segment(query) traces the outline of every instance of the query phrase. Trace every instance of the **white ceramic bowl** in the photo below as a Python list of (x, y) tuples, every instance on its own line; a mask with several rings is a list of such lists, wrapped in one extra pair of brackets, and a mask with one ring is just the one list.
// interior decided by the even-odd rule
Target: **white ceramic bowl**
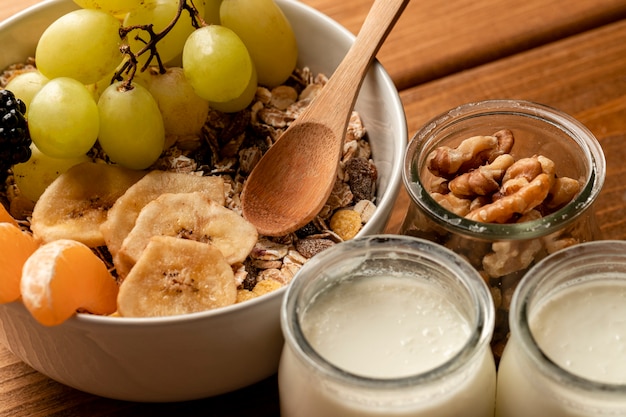
[[(254, 300), (217, 310), (166, 318), (134, 319), (91, 316), (80, 314), (57, 327), (44, 327), (35, 322), (20, 302), (0, 305), (0, 341), (22, 360), (45, 375), (64, 384), (86, 392), (115, 399), (156, 402), (189, 400), (217, 395), (250, 385), (276, 373), (283, 343), (279, 315), (284, 289)], [(381, 232), (389, 218), (401, 181), (402, 160), (407, 139), (406, 122), (402, 105), (394, 85), (380, 64), (375, 62), (364, 83), (356, 106), (368, 130), (374, 159), (379, 171), (378, 206), (375, 216), (361, 231), (361, 235)], [(295, 0), (277, 0), (296, 32), (300, 53), (299, 66), (306, 65), (314, 71), (330, 75), (353, 41), (353, 35), (328, 17)], [(76, 7), (71, 0), (52, 0), (40, 4), (0, 24), (0, 69), (32, 55), (39, 36), (52, 21)]]

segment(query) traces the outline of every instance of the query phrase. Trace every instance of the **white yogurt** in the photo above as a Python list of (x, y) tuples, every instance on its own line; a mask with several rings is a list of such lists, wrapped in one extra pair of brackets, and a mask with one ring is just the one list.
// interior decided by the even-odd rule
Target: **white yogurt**
[(362, 376), (378, 378), (395, 378), (418, 374), (432, 369), (448, 360), (463, 347), (469, 337), (471, 329), (456, 307), (441, 291), (412, 279), (385, 277), (371, 277), (342, 284), (318, 297), (307, 309), (301, 322), (303, 334), (315, 350), (328, 361), (349, 372)]
[(538, 344), (547, 355), (564, 369), (583, 377), (600, 382), (614, 384), (626, 384), (626, 280), (605, 282), (588, 282), (568, 288), (546, 302), (532, 317), (530, 323), (531, 330)]
[[(316, 297), (307, 308), (301, 319), (301, 331), (315, 351), (331, 364), (354, 375), (383, 380), (422, 374), (449, 361), (461, 350), (475, 330), (444, 291), (417, 279), (380, 276), (347, 280)], [(291, 347), (287, 345), (284, 349), (279, 372), (282, 417), (333, 416), (427, 416), (432, 417), (455, 416), (494, 416), (495, 366), (489, 347), (485, 345), (462, 370), (445, 380), (418, 387), (399, 387), (384, 393), (348, 386), (323, 378), (295, 355)]]
[[(538, 346), (559, 367), (585, 379), (608, 384), (626, 384), (626, 280), (612, 280), (607, 278), (579, 283), (570, 286), (549, 297), (547, 301), (533, 308), (529, 315), (529, 326)], [(626, 398), (615, 398), (593, 390), (574, 390), (545, 377), (523, 352), (518, 337), (513, 337), (509, 342), (500, 363), (498, 378), (497, 417), (549, 416), (553, 417), (610, 416), (626, 416)]]

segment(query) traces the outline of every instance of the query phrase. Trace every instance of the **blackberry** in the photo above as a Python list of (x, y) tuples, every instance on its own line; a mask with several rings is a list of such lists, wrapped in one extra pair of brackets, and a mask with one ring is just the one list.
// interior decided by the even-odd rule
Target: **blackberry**
[(4, 179), (7, 170), (15, 164), (27, 161), (31, 155), (30, 144), (31, 146), (31, 140), (25, 115), (26, 111), (26, 106), (23, 101), (15, 97), (11, 91), (7, 90), (0, 90), (0, 178)]

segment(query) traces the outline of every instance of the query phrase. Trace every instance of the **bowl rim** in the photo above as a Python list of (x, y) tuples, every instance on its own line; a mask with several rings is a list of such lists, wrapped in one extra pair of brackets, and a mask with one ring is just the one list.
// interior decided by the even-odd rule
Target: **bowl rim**
[[(84, 313), (78, 313), (66, 320), (61, 326), (78, 326), (88, 324), (92, 324), (104, 326), (117, 325), (123, 327), (140, 325), (145, 326), (159, 326), (183, 321), (187, 322), (206, 319), (212, 317), (218, 317), (240, 311), (258, 304), (267, 304), (275, 302), (275, 298), (282, 297), (287, 289), (288, 284), (279, 289), (243, 302), (210, 310), (169, 316), (151, 317), (125, 317)], [(398, 136), (393, 139), (399, 146), (395, 146), (391, 155), (392, 161), (397, 161), (399, 166), (390, 168), (389, 175), (385, 191), (378, 197), (386, 199), (376, 206), (376, 211), (382, 213), (391, 212), (402, 184), (402, 165), (405, 149), (408, 144), (408, 131), (406, 117), (403, 104), (393, 81), (378, 59), (375, 58), (370, 67), (369, 72), (375, 73), (380, 90), (395, 92), (389, 96), (390, 100), (388, 104), (389, 114), (397, 115), (398, 121), (402, 128), (399, 132), (393, 132)], [(274, 0), (280, 8), (289, 7), (299, 10), (330, 26), (352, 44), (356, 38), (354, 34), (338, 22), (309, 5), (296, 0)], [(45, 0), (20, 11), (0, 22), (0, 32), (26, 18), (34, 13), (46, 13), (46, 9), (53, 9), (62, 4), (74, 4), (79, 9), (71, 0)], [(372, 222), (364, 225), (358, 236), (368, 235), (373, 233), (369, 230), (374, 227)], [(19, 300), (9, 304), (22, 304)]]

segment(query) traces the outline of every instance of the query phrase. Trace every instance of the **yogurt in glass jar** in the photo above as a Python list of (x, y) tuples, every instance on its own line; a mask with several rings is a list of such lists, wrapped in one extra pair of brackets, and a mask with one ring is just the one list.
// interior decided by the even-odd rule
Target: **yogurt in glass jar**
[(494, 309), (487, 286), (475, 270), (459, 256), (436, 244), (417, 238), (387, 235), (361, 238), (342, 243), (319, 254), (305, 265), (291, 283), (284, 300), (281, 316), (285, 344), (279, 368), (279, 387), (282, 417), (333, 416), (477, 416), (493, 416), (495, 397), (495, 364), (489, 345), (494, 323)]
[(572, 247), (557, 253), (539, 263), (524, 277), (514, 295), (510, 319), (511, 337), (504, 351), (498, 372), (497, 417), (545, 416), (557, 417), (626, 416), (626, 241), (598, 241)]

